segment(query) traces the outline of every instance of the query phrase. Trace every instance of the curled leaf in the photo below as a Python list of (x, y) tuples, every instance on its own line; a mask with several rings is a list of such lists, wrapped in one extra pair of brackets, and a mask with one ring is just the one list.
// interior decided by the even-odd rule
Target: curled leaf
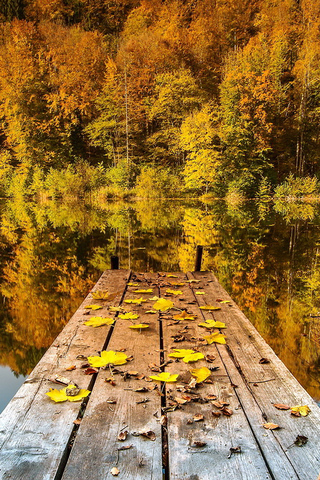
[(129, 286), (132, 286), (137, 287), (140, 285), (137, 283), (133, 283), (131, 282), (126, 284)]
[(105, 325), (111, 325), (113, 324), (115, 320), (112, 318), (107, 318), (96, 316), (98, 317), (92, 317), (87, 321), (85, 323), (86, 326), (90, 326), (97, 327)]
[[(46, 394), (49, 398), (55, 402), (62, 402), (69, 401), (74, 402), (79, 401), (86, 397), (90, 394), (90, 390), (80, 389), (74, 385), (71, 384), (61, 390), (49, 388), (51, 389)], [(77, 394), (75, 395), (69, 395), (71, 394), (73, 389), (75, 390)]]
[(223, 334), (216, 332), (208, 336), (203, 336), (203, 337), (207, 342), (208, 344), (217, 343), (222, 344), (226, 344), (225, 336)]
[(156, 381), (158, 381), (170, 383), (176, 382), (179, 375), (177, 374), (171, 374), (168, 372), (161, 372), (163, 373), (159, 373), (159, 375), (155, 376), (150, 376), (150, 378)]
[(172, 316), (176, 320), (194, 320), (195, 317), (189, 314), (188, 314), (185, 310), (180, 313)]
[(161, 298), (160, 299), (156, 301), (157, 302), (153, 305), (153, 309), (156, 310), (162, 311), (166, 311), (170, 309), (174, 306), (174, 303), (172, 301)]
[(144, 312), (146, 313), (144, 314), (155, 314), (159, 313), (155, 310), (149, 310)]
[(280, 410), (289, 410), (290, 408), (290, 406), (283, 404), (274, 404), (274, 407)]
[(122, 352), (108, 351), (103, 351), (102, 350), (100, 358), (99, 356), (88, 357), (89, 362), (92, 367), (97, 368), (105, 366), (110, 364), (115, 365), (122, 365), (126, 363), (128, 358), (126, 354)]
[(200, 383), (207, 379), (211, 374), (211, 371), (206, 367), (202, 367), (200, 368), (191, 370), (190, 372), (192, 376), (194, 376), (196, 379), (197, 383)]
[(279, 425), (272, 423), (267, 423), (263, 424), (263, 427), (266, 429), (272, 430), (281, 428), (279, 426)]
[(218, 307), (210, 305), (206, 305), (204, 306), (200, 306), (200, 309), (203, 310), (208, 311), (212, 311), (221, 310), (221, 307)]

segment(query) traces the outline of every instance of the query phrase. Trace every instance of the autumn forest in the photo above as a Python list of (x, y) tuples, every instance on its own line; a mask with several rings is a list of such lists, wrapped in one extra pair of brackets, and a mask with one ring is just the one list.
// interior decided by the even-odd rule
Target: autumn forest
[(44, 194), (50, 197), (63, 196), (69, 192), (79, 196), (98, 190), (107, 197), (132, 189), (139, 196), (167, 196), (178, 193), (187, 195), (208, 193), (220, 197), (236, 194), (252, 198), (276, 193), (285, 194), (291, 187), (310, 195), (318, 191), (317, 177), (320, 171), (320, 40), (320, 0), (7, 0), (0, 5), (0, 171), (2, 196)]

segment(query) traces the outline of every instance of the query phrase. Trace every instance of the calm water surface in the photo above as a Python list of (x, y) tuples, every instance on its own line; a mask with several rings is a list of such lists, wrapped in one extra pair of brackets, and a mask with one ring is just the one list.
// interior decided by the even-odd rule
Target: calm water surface
[(77, 202), (60, 204), (53, 201), (37, 203), (14, 200), (1, 204), (0, 249), (1, 300), (0, 309), (0, 410), (4, 407), (63, 327), (102, 272), (108, 267), (111, 254), (117, 253), (121, 260), (121, 268), (131, 268), (138, 271), (185, 271), (193, 269), (196, 244), (204, 245), (203, 269), (212, 270), (259, 331), (300, 382), (316, 400), (320, 398), (320, 208), (312, 205), (277, 205), (246, 203), (239, 205), (229, 205), (219, 201), (204, 204), (196, 201), (141, 201), (134, 203), (112, 202), (94, 206), (82, 205)]

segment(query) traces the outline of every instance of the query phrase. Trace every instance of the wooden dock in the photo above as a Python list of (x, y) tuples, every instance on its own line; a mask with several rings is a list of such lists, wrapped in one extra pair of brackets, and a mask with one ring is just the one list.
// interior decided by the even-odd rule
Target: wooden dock
[[(109, 292), (109, 299), (97, 300), (90, 293), (7, 407), (0, 417), (0, 480), (107, 480), (116, 476), (120, 479), (171, 480), (290, 480), (317, 480), (320, 472), (320, 409), (290, 373), (213, 276), (208, 272), (165, 274), (113, 270), (105, 272), (92, 292)], [(57, 377), (92, 392), (83, 401), (54, 403), (46, 394), (51, 389), (65, 387), (54, 382)], [(101, 351), (113, 351), (128, 355), (127, 364), (109, 365), (94, 372), (87, 357), (99, 356)], [(96, 315), (115, 318), (115, 324), (96, 327), (86, 326), (85, 322)], [(202, 354), (204, 358), (188, 363), (187, 352), (183, 358), (169, 357), (178, 349), (189, 349)], [(278, 409), (277, 404), (290, 407), (307, 405), (311, 412), (306, 416), (294, 416), (289, 409)], [(175, 307), (154, 313), (155, 296), (173, 302)], [(179, 376), (176, 382), (166, 383), (152, 380), (149, 376), (157, 376), (164, 372)], [(225, 334), (226, 344), (208, 343), (204, 337), (216, 332)], [(225, 323), (226, 328), (204, 327), (198, 325), (212, 320)], [(119, 318), (126, 312), (138, 314), (140, 318), (131, 320)], [(207, 378), (203, 381), (195, 376), (201, 367)], [(135, 323), (148, 324), (148, 328), (129, 329)], [(103, 307), (95, 311), (84, 307), (93, 304)], [(146, 301), (139, 303), (126, 303), (141, 298)], [(277, 429), (267, 429), (268, 424), (279, 425)], [(142, 294), (136, 290), (152, 290)]]

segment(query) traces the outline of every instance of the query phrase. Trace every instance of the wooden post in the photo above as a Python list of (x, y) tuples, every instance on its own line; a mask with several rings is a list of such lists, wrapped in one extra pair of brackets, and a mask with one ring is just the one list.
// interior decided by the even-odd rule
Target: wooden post
[(194, 272), (201, 271), (202, 256), (203, 252), (203, 246), (199, 245), (197, 245), (196, 254), (195, 265)]
[(116, 270), (119, 269), (119, 257), (115, 255), (112, 255), (111, 258), (111, 268), (112, 270)]

